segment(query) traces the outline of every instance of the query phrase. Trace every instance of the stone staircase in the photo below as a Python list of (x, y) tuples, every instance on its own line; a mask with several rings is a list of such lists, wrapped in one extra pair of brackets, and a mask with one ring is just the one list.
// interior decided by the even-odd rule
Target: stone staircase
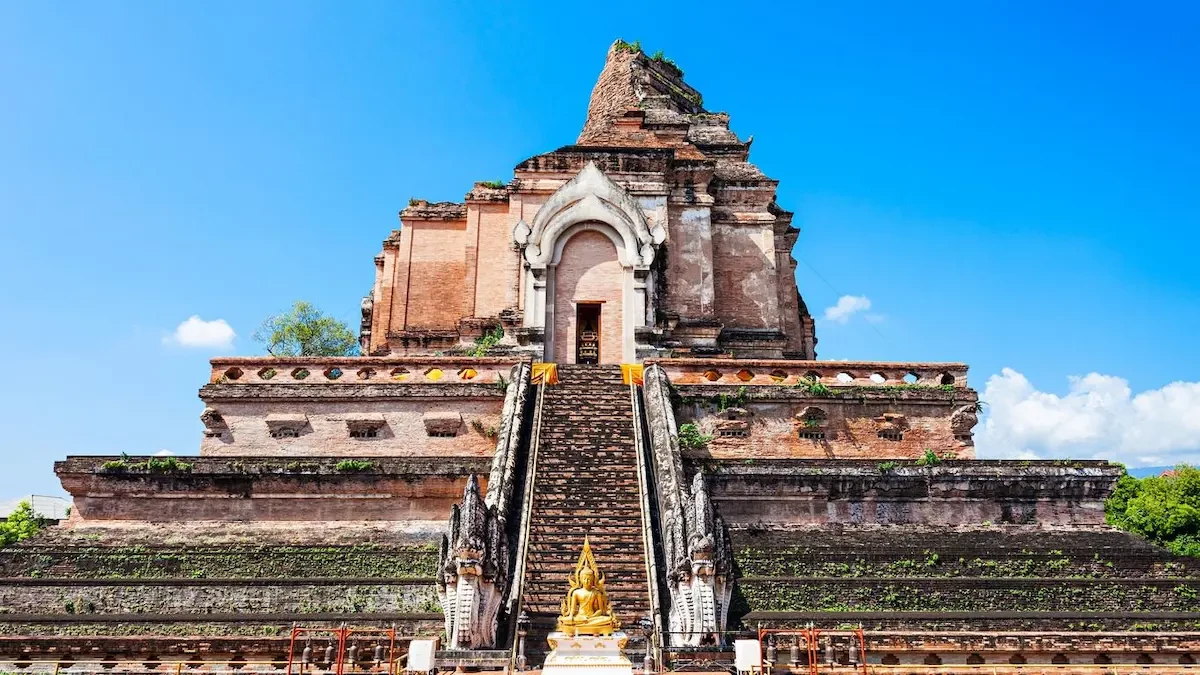
[(542, 656), (547, 650), (546, 636), (553, 628), (568, 587), (568, 575), (572, 572), (587, 534), (600, 570), (606, 575), (606, 588), (615, 613), (627, 632), (637, 635), (636, 622), (650, 612), (634, 426), (629, 387), (622, 384), (619, 366), (574, 366), (559, 366), (560, 384), (547, 387), (544, 395), (522, 606), (533, 622), (526, 648), (532, 665), (540, 665)]

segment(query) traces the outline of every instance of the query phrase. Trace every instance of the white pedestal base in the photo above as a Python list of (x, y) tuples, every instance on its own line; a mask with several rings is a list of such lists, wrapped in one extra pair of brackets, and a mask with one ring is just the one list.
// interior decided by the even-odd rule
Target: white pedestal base
[(594, 636), (584, 635), (571, 637), (561, 632), (553, 632), (547, 637), (552, 650), (546, 659), (542, 671), (543, 675), (632, 675), (632, 664), (622, 651), (629, 637), (620, 631), (608, 636)]

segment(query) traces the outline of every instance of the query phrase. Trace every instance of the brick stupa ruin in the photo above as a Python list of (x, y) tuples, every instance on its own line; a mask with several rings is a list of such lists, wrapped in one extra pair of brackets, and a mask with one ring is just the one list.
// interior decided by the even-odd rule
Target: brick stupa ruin
[[(440, 667), (537, 666), (584, 535), (605, 569), (612, 608), (631, 626), (646, 618), (658, 664), (679, 670), (729, 661), (732, 638), (761, 627), (802, 629), (777, 636), (764, 656), (789, 671), (850, 672), (865, 660), (878, 673), (973, 672), (980, 664), (1004, 673), (1024, 663), (1077, 674), (1115, 665), (1189, 665), (1200, 651), (1198, 566), (1105, 525), (1103, 503), (1123, 469), (1105, 462), (975, 460), (972, 437), (979, 404), (963, 363), (819, 362), (813, 323), (795, 283), (792, 215), (775, 202), (776, 183), (749, 162), (750, 144), (730, 130), (728, 115), (708, 112), (674, 65), (619, 42), (610, 49), (577, 142), (518, 164), (508, 184), (476, 183), (462, 203), (411, 202), (375, 260), (375, 283), (363, 306), (361, 358), (216, 358), (200, 396), (205, 405), (200, 455), (166, 467), (138, 458), (71, 456), (54, 467), (76, 506), (68, 521), (0, 553), (0, 669), (92, 671), (136, 661), (144, 672), (174, 672), (179, 660), (194, 671), (233, 661), (245, 672), (302, 658), (288, 637), (292, 627), (395, 626), (403, 636), (441, 636)], [(558, 363), (556, 385), (530, 375), (543, 363)], [(321, 637), (307, 653), (319, 672), (328, 641)], [(354, 652), (370, 669), (376, 643), (365, 639)]]

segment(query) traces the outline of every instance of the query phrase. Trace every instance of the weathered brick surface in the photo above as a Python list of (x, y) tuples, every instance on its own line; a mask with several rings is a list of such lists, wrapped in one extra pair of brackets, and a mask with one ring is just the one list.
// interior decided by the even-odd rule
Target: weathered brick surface
[(716, 317), (730, 327), (780, 329), (773, 235), (771, 221), (763, 224), (714, 224), (712, 247), (720, 254), (714, 254), (712, 267)]
[(407, 581), (302, 579), (244, 580), (141, 579), (133, 580), (13, 580), (0, 584), (0, 612), (15, 614), (195, 614), (200, 618), (209, 613), (309, 613), (371, 611), (408, 613), (437, 611), (436, 596), (432, 579)]
[[(423, 398), (415, 399), (313, 401), (297, 397), (293, 399), (240, 400), (228, 399), (215, 403), (225, 420), (229, 432), (204, 438), (200, 451), (207, 456), (244, 456), (317, 457), (340, 456), (491, 457), (496, 440), (488, 435), (490, 430), (498, 428), (502, 398), (484, 400)], [(453, 437), (434, 437), (429, 435), (425, 421), (432, 416), (457, 416), (462, 419)], [(299, 435), (285, 438), (273, 438), (270, 419), (298, 419)], [(365, 419), (381, 423), (374, 438), (351, 437), (352, 422)]]
[(408, 304), (405, 310), (404, 329), (456, 328), (460, 319), (469, 315), (473, 279), (468, 278), (465, 253), (468, 242), (465, 221), (444, 221), (440, 222), (419, 222), (412, 225), (411, 245), (408, 254)]
[[(960, 439), (951, 426), (950, 415), (965, 403), (946, 398), (942, 400), (921, 401), (803, 399), (791, 401), (752, 401), (741, 407), (747, 414), (736, 417), (727, 411), (718, 411), (719, 403), (709, 401), (682, 405), (679, 416), (680, 423), (695, 423), (702, 433), (714, 437), (705, 447), (686, 450), (684, 455), (695, 458), (745, 459), (827, 458), (846, 459), (874, 459), (920, 458), (928, 448), (941, 456), (970, 459), (975, 454), (971, 439)], [(803, 413), (814, 409), (821, 410), (826, 419), (817, 427), (809, 427)], [(721, 436), (731, 422), (745, 422), (744, 436)], [(902, 429), (890, 429), (894, 424), (886, 416), (903, 415)], [(824, 438), (808, 438), (814, 431), (823, 434)]]
[[(389, 458), (366, 459), (367, 469), (337, 468), (339, 459), (237, 457), (231, 458), (182, 457), (190, 466), (187, 471), (156, 472), (104, 469), (104, 463), (120, 460), (116, 457), (72, 457), (55, 465), (57, 475), (74, 500), (73, 520), (182, 521), (340, 521), (389, 520), (432, 523), (442, 520), (460, 496), (470, 474), (487, 472), (488, 461), (471, 459)], [(131, 458), (135, 463), (147, 458)]]
[(943, 462), (933, 467), (907, 462), (792, 460), (701, 460), (700, 464), (711, 472), (709, 483), (714, 502), (727, 522), (743, 527), (797, 527), (849, 525), (882, 525), (975, 526), (1006, 523), (1064, 527), (1095, 526), (1104, 524), (1104, 502), (1123, 469), (1107, 462), (1035, 463), (1025, 466), (979, 460)]

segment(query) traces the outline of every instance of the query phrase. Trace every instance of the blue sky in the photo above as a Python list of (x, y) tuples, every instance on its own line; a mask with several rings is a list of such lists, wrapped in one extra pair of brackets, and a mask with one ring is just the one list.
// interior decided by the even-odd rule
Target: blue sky
[[(372, 259), (410, 196), (459, 200), (474, 180), (507, 179), (517, 161), (574, 141), (607, 47), (617, 36), (667, 53), (742, 136), (755, 136), (752, 159), (780, 183), (779, 202), (797, 213), (800, 289), (818, 320), (821, 358), (968, 361), (973, 385), (995, 402), (980, 448), (993, 456), (1112, 456), (1132, 463), (1168, 464), (1200, 453), (1200, 362), (1192, 346), (1200, 329), (1200, 130), (1199, 11), (1194, 3), (951, 3), (641, 4), (635, 12), (533, 4), (12, 2), (0, 4), (0, 113), (1, 351), (10, 359), (1, 391), (0, 497), (58, 492), (51, 462), (68, 454), (195, 452), (200, 438), (198, 398), (212, 351), (163, 341), (190, 316), (226, 321), (236, 333), (233, 353), (259, 353), (249, 336), (264, 317), (304, 298), (353, 323), (373, 276)], [(823, 316), (843, 295), (867, 298), (871, 305), (839, 322)]]

